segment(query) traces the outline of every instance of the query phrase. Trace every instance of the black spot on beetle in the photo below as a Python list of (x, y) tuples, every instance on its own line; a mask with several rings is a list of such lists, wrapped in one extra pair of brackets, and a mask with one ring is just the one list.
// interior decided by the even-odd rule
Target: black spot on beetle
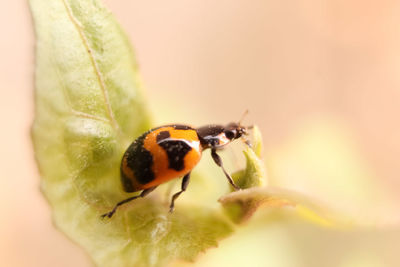
[(173, 128), (177, 130), (189, 130), (194, 128), (191, 127), (186, 125), (176, 124), (171, 126), (173, 127)]
[(129, 177), (127, 177), (121, 168), (120, 170), (121, 178), (122, 185), (125, 192), (132, 192), (137, 191), (134, 188), (132, 181)]
[(168, 158), (169, 164), (169, 168), (173, 169), (177, 171), (183, 170), (185, 166), (184, 163), (184, 159), (186, 155), (192, 148), (187, 142), (179, 140), (167, 140), (158, 144), (166, 151)]
[(157, 143), (161, 141), (170, 137), (170, 135), (169, 131), (162, 131), (158, 133), (156, 139)]
[[(155, 176), (152, 170), (153, 162), (153, 158), (151, 153), (143, 147), (144, 140), (148, 133), (145, 133), (140, 137), (133, 142), (124, 154), (124, 158), (126, 158), (127, 166), (133, 171), (135, 179), (138, 183), (142, 184), (146, 184), (154, 180)], [(122, 183), (126, 192), (133, 192), (134, 189), (131, 181), (123, 174), (123, 170), (121, 168), (121, 177)]]

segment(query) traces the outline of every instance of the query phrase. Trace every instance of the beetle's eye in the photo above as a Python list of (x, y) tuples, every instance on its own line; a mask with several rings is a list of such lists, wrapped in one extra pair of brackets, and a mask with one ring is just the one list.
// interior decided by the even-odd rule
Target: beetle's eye
[(233, 139), (235, 136), (235, 132), (231, 130), (227, 130), (224, 132), (226, 137), (229, 139)]

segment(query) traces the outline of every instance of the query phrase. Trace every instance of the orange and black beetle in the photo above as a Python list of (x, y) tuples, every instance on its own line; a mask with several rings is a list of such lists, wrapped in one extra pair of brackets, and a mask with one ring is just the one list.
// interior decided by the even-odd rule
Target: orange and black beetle
[(228, 144), (232, 141), (247, 135), (247, 131), (250, 127), (241, 126), (240, 123), (230, 123), (226, 126), (218, 125), (208, 125), (198, 128), (194, 128), (190, 126), (175, 124), (158, 127), (150, 130), (139, 137), (129, 146), (122, 158), (120, 170), (123, 187), (126, 192), (134, 192), (143, 190), (140, 195), (134, 196), (117, 203), (115, 207), (109, 212), (101, 216), (111, 218), (119, 206), (137, 198), (146, 196), (159, 185), (175, 178), (183, 177), (181, 190), (173, 195), (170, 206), (170, 213), (174, 208), (174, 202), (179, 195), (186, 190), (190, 178), (190, 174), (192, 170), (200, 160), (203, 150), (210, 148), (212, 157), (215, 163), (221, 167), (230, 184), (237, 190), (240, 189), (233, 181), (231, 177), (224, 168), (221, 159), (216, 151)]

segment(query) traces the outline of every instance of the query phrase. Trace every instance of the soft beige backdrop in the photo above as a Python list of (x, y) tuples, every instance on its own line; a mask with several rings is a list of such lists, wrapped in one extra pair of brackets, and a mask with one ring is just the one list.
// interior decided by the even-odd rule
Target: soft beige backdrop
[[(267, 157), (289, 143), (297, 131), (320, 122), (335, 122), (354, 147), (354, 152), (369, 177), (382, 187), (392, 205), (399, 203), (400, 183), (400, 124), (399, 120), (400, 104), (400, 2), (394, 0), (372, 1), (350, 0), (292, 1), (262, 0), (143, 1), (109, 1), (105, 3), (111, 9), (128, 33), (135, 47), (149, 101), (155, 117), (160, 121), (166, 118), (157, 114), (172, 106), (178, 111), (169, 122), (185, 122), (197, 124), (237, 120), (245, 109), (251, 110), (246, 121), (260, 125), (265, 140)], [(27, 1), (0, 1), (0, 88), (1, 146), (0, 164), (2, 173), (0, 183), (0, 266), (86, 266), (90, 264), (84, 255), (51, 226), (49, 208), (38, 190), (39, 177), (33, 161), (29, 133), (33, 110), (34, 35)], [(376, 213), (385, 216), (385, 222), (396, 224), (399, 214), (390, 214), (390, 210)]]

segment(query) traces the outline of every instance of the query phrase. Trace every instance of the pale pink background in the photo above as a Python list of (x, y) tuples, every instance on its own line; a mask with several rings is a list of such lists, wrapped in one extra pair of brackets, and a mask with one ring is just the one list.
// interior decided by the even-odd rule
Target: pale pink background
[[(355, 137), (360, 153), (376, 177), (397, 196), (400, 192), (400, 121), (400, 2), (392, 0), (374, 1), (353, 0), (349, 1), (326, 0), (316, 1), (227, 1), (178, 1), (109, 1), (105, 3), (111, 9), (128, 33), (135, 47), (141, 71), (153, 113), (157, 114), (157, 106), (163, 98), (172, 97), (171, 105), (181, 104), (183, 109), (196, 115), (196, 121), (190, 123), (223, 122), (236, 120), (247, 107), (251, 110), (248, 119), (261, 127), (267, 149), (284, 140), (298, 124), (315, 116), (332, 116), (343, 122)], [(38, 190), (39, 178), (33, 159), (29, 133), (29, 128), (33, 118), (33, 105), (34, 37), (31, 19), (26, 1), (1, 1), (0, 6), (0, 76), (1, 92), (0, 101), (2, 130), (1, 134), (0, 225), (0, 266), (89, 266), (89, 261), (81, 250), (75, 247), (51, 226), (49, 207)], [(184, 122), (189, 116), (185, 114), (170, 120)]]

